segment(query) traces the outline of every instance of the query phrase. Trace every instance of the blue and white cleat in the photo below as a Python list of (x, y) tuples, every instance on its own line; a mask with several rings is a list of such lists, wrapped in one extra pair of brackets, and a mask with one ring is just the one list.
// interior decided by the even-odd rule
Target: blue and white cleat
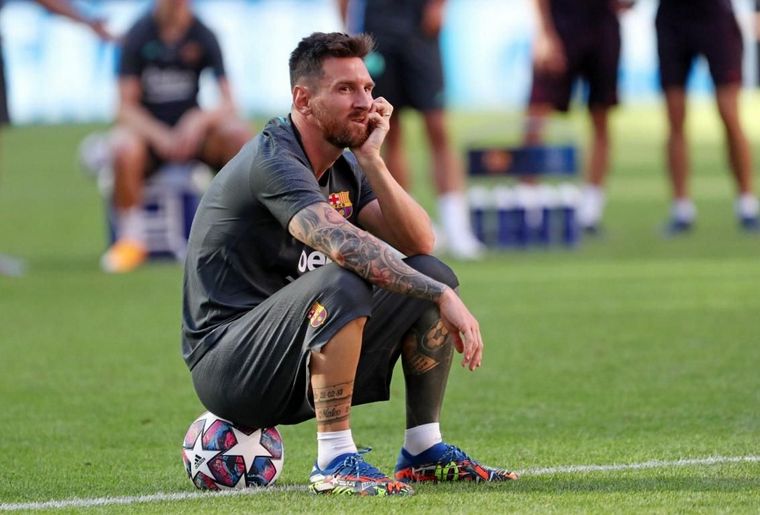
[(366, 462), (359, 453), (348, 453), (336, 457), (325, 469), (321, 469), (315, 464), (310, 475), (309, 492), (316, 494), (330, 494), (372, 496), (388, 496), (393, 495), (408, 496), (414, 493), (410, 486), (402, 482), (391, 479), (376, 468)]
[(693, 221), (689, 220), (683, 220), (675, 218), (671, 218), (667, 223), (664, 228), (664, 236), (667, 238), (676, 237), (690, 233), (694, 225)]
[(739, 218), (739, 226), (742, 231), (749, 233), (755, 233), (760, 232), (760, 221), (757, 216), (743, 216)]

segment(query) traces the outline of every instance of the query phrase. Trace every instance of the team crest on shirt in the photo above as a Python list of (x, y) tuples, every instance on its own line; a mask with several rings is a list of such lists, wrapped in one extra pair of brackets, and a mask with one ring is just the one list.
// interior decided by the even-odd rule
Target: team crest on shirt
[(200, 62), (203, 55), (203, 50), (200, 44), (194, 41), (190, 41), (183, 45), (180, 50), (180, 55), (181, 59), (184, 63), (188, 65), (193, 66)]
[(345, 218), (349, 218), (351, 216), (353, 209), (352, 203), (349, 197), (349, 191), (342, 191), (344, 192), (330, 193), (328, 196), (328, 202), (335, 210)]
[(313, 328), (317, 328), (324, 324), (327, 318), (328, 314), (326, 308), (318, 302), (314, 302), (307, 314), (307, 318), (310, 322), (310, 324)]

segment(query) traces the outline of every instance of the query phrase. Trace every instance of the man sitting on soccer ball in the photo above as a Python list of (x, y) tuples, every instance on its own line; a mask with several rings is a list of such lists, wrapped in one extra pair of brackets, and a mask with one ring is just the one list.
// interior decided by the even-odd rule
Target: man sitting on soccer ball
[[(368, 495), (411, 495), (409, 482), (458, 480), (493, 481), (516, 479), (515, 473), (480, 465), (461, 450), (442, 441), (439, 418), (454, 348), (465, 356), (461, 364), (473, 371), (481, 365), (483, 343), (478, 323), (456, 294), (457, 278), (447, 266), (430, 255), (435, 240), (428, 215), (393, 179), (380, 154), (393, 108), (384, 98), (372, 98), (373, 83), (362, 59), (374, 46), (370, 36), (316, 33), (302, 40), (289, 58), (293, 102), (290, 117), (273, 119), (214, 179), (198, 210), (191, 231), (185, 269), (183, 317), (183, 352), (201, 402), (214, 414), (244, 426), (263, 427), (298, 423), (316, 416), (318, 453), (310, 479), (311, 492)], [(350, 425), (350, 406), (389, 399), (390, 375), (400, 354), (407, 388), (407, 429), (393, 480), (365, 461), (353, 441)]]

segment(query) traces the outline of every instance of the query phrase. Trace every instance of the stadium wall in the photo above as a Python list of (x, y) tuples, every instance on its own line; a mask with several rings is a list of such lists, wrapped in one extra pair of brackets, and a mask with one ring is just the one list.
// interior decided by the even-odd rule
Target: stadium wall
[[(6, 0), (0, 19), (9, 85), (9, 101), (14, 121), (18, 124), (105, 121), (111, 119), (115, 108), (116, 92), (114, 73), (118, 50), (115, 46), (101, 42), (90, 32), (65, 19), (50, 14), (29, 0)], [(288, 109), (290, 103), (287, 66), (288, 54), (300, 38), (314, 31), (341, 30), (334, 0), (194, 0), (196, 10), (219, 36), (236, 97), (242, 109), (249, 115), (278, 114)], [(484, 110), (515, 110), (523, 106), (530, 84), (530, 55), (534, 18), (530, 0), (449, 0), (446, 27), (442, 37), (446, 66), (449, 105), (457, 109)], [(623, 17), (623, 51), (620, 74), (622, 102), (652, 101), (658, 97), (654, 27), (656, 0), (639, 0), (634, 8)], [(105, 17), (115, 35), (124, 32), (136, 18), (150, 6), (152, 0), (79, 0), (78, 5), (92, 14)], [(750, 1), (736, 0), (735, 6), (745, 37), (745, 75), (747, 84), (754, 83), (755, 45), (751, 44), (752, 16)], [(708, 93), (711, 87), (706, 65), (700, 61), (691, 79), (690, 87), (698, 93)], [(216, 93), (213, 87), (203, 87), (201, 103), (212, 102)]]

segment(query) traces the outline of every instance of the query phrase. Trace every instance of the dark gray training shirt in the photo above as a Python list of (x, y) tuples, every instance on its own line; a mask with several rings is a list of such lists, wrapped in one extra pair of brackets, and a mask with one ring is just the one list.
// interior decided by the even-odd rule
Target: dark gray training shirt
[(160, 33), (160, 28), (153, 12), (143, 16), (132, 26), (123, 39), (118, 67), (119, 78), (133, 76), (139, 78), (142, 90), (141, 103), (154, 117), (170, 125), (174, 126), (186, 111), (198, 106), (198, 96), (201, 72), (207, 68), (212, 70), (217, 79), (225, 77), (225, 70), (220, 46), (216, 37), (210, 29), (194, 16), (192, 23), (179, 40), (170, 44), (162, 40)]
[(226, 324), (250, 310), (300, 275), (325, 264), (327, 260), (324, 255), (293, 238), (287, 230), (291, 218), (303, 208), (314, 203), (327, 201), (351, 223), (358, 225), (357, 214), (376, 197), (352, 154), (346, 151), (318, 181), (302, 148), (298, 134), (290, 118), (277, 118), (270, 121), (261, 133), (248, 143), (218, 174), (203, 197), (194, 219), (187, 252), (183, 290), (182, 355), (190, 369), (223, 334)]

